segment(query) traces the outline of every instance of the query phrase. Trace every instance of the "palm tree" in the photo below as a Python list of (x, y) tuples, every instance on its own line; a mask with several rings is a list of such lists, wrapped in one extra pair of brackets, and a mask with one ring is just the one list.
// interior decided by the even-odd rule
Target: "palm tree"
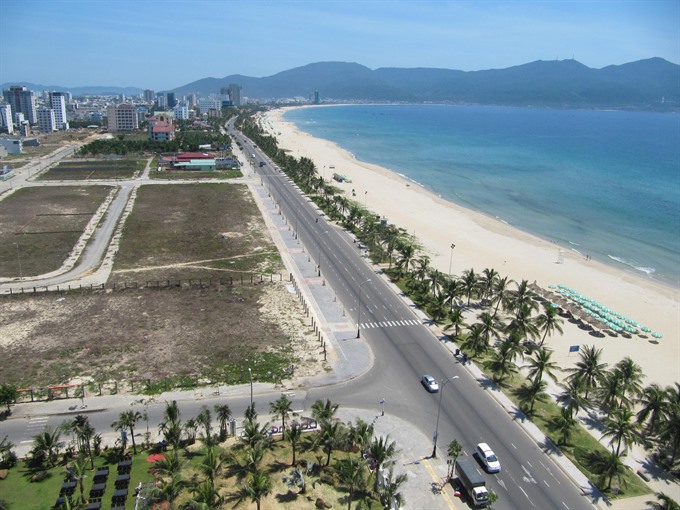
[(396, 441), (389, 442), (389, 435), (384, 437), (374, 438), (369, 445), (366, 454), (368, 459), (373, 466), (374, 486), (375, 492), (378, 492), (378, 473), (383, 465), (393, 459), (397, 452)]
[(479, 322), (469, 327), (468, 334), (461, 340), (461, 347), (466, 351), (471, 351), (474, 356), (484, 353), (488, 349), (488, 345), (485, 341), (483, 334), (483, 326)]
[(283, 435), (285, 439), (289, 441), (291, 445), (292, 453), (293, 454), (292, 459), (291, 466), (294, 466), (296, 462), (296, 447), (301, 438), (302, 434), (302, 428), (300, 424), (296, 422), (292, 422), (288, 428), (286, 428)]
[(454, 277), (452, 278), (447, 278), (447, 279), (443, 287), (443, 293), (446, 297), (446, 302), (449, 306), (452, 311), (457, 299), (462, 296), (462, 288), (461, 281)]
[(207, 407), (203, 406), (201, 412), (197, 415), (196, 420), (197, 427), (202, 427), (203, 429), (204, 445), (210, 448), (214, 442), (212, 432), (212, 419), (210, 411)]
[(460, 328), (467, 326), (463, 310), (459, 308), (454, 308), (449, 315), (448, 319), (449, 323), (444, 327), (444, 331), (449, 331), (452, 327), (454, 330), (454, 338), (457, 338), (459, 335)]
[(490, 299), (493, 293), (496, 283), (499, 278), (499, 273), (495, 269), (491, 268), (485, 268), (482, 273), (480, 280), (480, 293), (482, 299)]
[(270, 403), (270, 409), (274, 417), (280, 417), (282, 422), (282, 426), (281, 430), (282, 434), (281, 440), (284, 440), (283, 433), (285, 430), (285, 422), (288, 417), (292, 412), (292, 402), (286, 395), (282, 395), (276, 401)]
[[(611, 437), (610, 444), (615, 454), (619, 456), (622, 443), (628, 447), (640, 441), (639, 431), (639, 425), (633, 421), (633, 412), (625, 407), (620, 407), (613, 413), (612, 417), (607, 417), (603, 420), (604, 430), (602, 437)], [(614, 451), (613, 444), (616, 441), (616, 448)]]
[(543, 309), (543, 313), (536, 318), (536, 325), (543, 334), (539, 345), (542, 347), (547, 336), (553, 334), (556, 330), (561, 334), (564, 332), (561, 325), (564, 321), (557, 315), (557, 309), (548, 304), (544, 304)]
[(494, 382), (500, 384), (507, 377), (518, 372), (517, 367), (513, 361), (514, 355), (512, 351), (508, 347), (508, 343), (504, 342), (497, 350), (493, 352), (491, 359), (485, 362), (484, 366), (493, 373)]
[(642, 382), (643, 373), (642, 368), (629, 357), (625, 357), (615, 365), (614, 370), (620, 374), (620, 383), (622, 387), (622, 398), (626, 403), (631, 404), (633, 400), (642, 394)]
[(658, 434), (658, 439), (661, 444), (671, 449), (670, 467), (674, 465), (676, 457), (680, 448), (680, 404), (674, 403), (669, 405), (665, 416), (660, 426)]
[(154, 501), (159, 502), (167, 501), (172, 506), (174, 502), (184, 490), (187, 485), (187, 483), (180, 478), (179, 475), (175, 474), (168, 480), (163, 481), (160, 487), (156, 486), (152, 491), (151, 496)]
[(331, 455), (332, 453), (339, 443), (341, 431), (339, 422), (321, 421), (321, 427), (317, 434), (315, 444), (321, 447), (322, 451), (327, 455), (326, 466), (330, 464)]
[(494, 338), (498, 338), (500, 329), (502, 328), (502, 324), (495, 316), (490, 313), (485, 311), (479, 315), (478, 319), (481, 326), (481, 334), (484, 339), (484, 343), (488, 346), (491, 342), (492, 337)]
[(551, 423), (552, 427), (560, 434), (560, 440), (558, 441), (558, 445), (566, 445), (576, 423), (576, 421), (572, 415), (571, 409), (565, 407), (560, 409), (560, 414), (552, 418)]
[(641, 407), (637, 414), (637, 422), (641, 424), (648, 420), (647, 429), (646, 433), (653, 436), (664, 416), (667, 405), (667, 399), (668, 395), (667, 390), (663, 389), (656, 383), (652, 383), (643, 390), (641, 398), (638, 403)]
[(568, 379), (576, 378), (580, 379), (584, 382), (585, 393), (584, 398), (588, 399), (589, 392), (597, 388), (606, 371), (607, 363), (601, 362), (602, 349), (598, 349), (593, 346), (586, 346), (583, 350), (579, 351), (580, 360), (576, 363), (574, 368), (568, 370), (571, 374)]
[(84, 483), (84, 479), (86, 478), (87, 467), (86, 466), (86, 457), (82, 453), (76, 457), (73, 462), (72, 467), (73, 468), (70, 473), (71, 478), (77, 483), (79, 490), (81, 503), (85, 503)]
[(599, 452), (594, 455), (591, 461), (591, 466), (594, 472), (598, 473), (601, 477), (598, 484), (600, 486), (604, 485), (605, 481), (607, 482), (605, 489), (606, 491), (610, 490), (613, 478), (616, 476), (620, 484), (626, 468), (622, 462), (620, 456), (613, 452), (603, 453)]
[(333, 404), (329, 398), (324, 401), (318, 399), (311, 407), (313, 417), (316, 421), (320, 423), (332, 420), (339, 406), (338, 404)]
[(245, 471), (252, 473), (256, 473), (260, 471), (260, 465), (264, 459), (265, 453), (265, 447), (262, 443), (258, 443), (253, 447), (248, 449), (245, 455), (244, 463), (243, 467)]
[(596, 391), (596, 395), (600, 406), (610, 416), (618, 407), (624, 403), (623, 387), (621, 381), (621, 373), (613, 369), (612, 371), (605, 373)]
[(204, 475), (205, 475), (212, 486), (214, 486), (214, 480), (221, 470), (222, 465), (222, 461), (219, 454), (216, 452), (214, 447), (208, 447), (205, 455), (202, 461), (198, 466), (198, 470)]
[(393, 467), (391, 465), (385, 478), (380, 495), (382, 506), (387, 510), (394, 508), (402, 508), (405, 502), (404, 498), (400, 490), (403, 485), (407, 480), (407, 475), (405, 474), (394, 475)]
[(246, 422), (240, 440), (243, 444), (249, 446), (250, 448), (254, 448), (258, 445), (263, 445), (267, 449), (271, 447), (271, 437), (269, 434), (269, 424), (265, 422), (262, 426), (257, 422)]
[(516, 310), (513, 318), (506, 328), (506, 332), (510, 335), (515, 336), (520, 342), (526, 339), (535, 338), (538, 336), (538, 329), (532, 316), (533, 308), (525, 303), (520, 305)]
[(669, 496), (662, 492), (656, 492), (655, 495), (658, 501), (646, 501), (646, 505), (647, 504), (654, 510), (680, 510), (680, 505)]
[(532, 295), (529, 289), (529, 285), (527, 280), (523, 280), (517, 284), (517, 288), (513, 291), (509, 291), (508, 304), (508, 308), (516, 313), (518, 313), (526, 305), (532, 312), (538, 305), (531, 299)]
[(497, 278), (493, 290), (493, 296), (491, 300), (491, 304), (495, 304), (494, 315), (496, 315), (500, 306), (506, 307), (509, 301), (510, 291), (509, 287), (511, 283), (515, 282), (507, 277)]
[(90, 459), (92, 469), (94, 469), (94, 459), (91, 446), (91, 441), (95, 434), (95, 430), (91, 425), (87, 416), (80, 414), (70, 421), (65, 421), (62, 425), (62, 429), (75, 435), (77, 439), (78, 451), (88, 455)]
[(588, 402), (582, 395), (584, 391), (584, 383), (582, 379), (578, 378), (572, 378), (567, 380), (566, 384), (563, 384), (564, 391), (557, 397), (557, 401), (565, 404), (565, 408), (569, 410), (570, 414), (575, 417), (581, 407), (582, 407)]
[(214, 404), (214, 410), (217, 416), (218, 421), (220, 430), (219, 433), (220, 442), (225, 441), (228, 435), (228, 431), (227, 424), (232, 417), (232, 413), (228, 404)]
[(450, 480), (453, 475), (458, 457), (462, 451), (462, 446), (456, 438), (448, 444), (447, 449), (447, 458), (450, 459), (450, 467), (448, 471), (447, 477), (447, 481)]
[(530, 357), (529, 370), (529, 377), (533, 378), (534, 382), (542, 380), (543, 375), (546, 375), (556, 382), (557, 378), (554, 372), (560, 370), (556, 362), (550, 361), (553, 351), (544, 347), (540, 347), (532, 353), (532, 357)]
[(60, 450), (63, 446), (63, 442), (60, 441), (60, 429), (53, 429), (47, 428), (41, 433), (33, 436), (33, 447), (31, 450), (31, 454), (34, 459), (39, 458), (45, 458), (50, 466), (50, 467), (54, 467)]
[(180, 411), (176, 401), (174, 400), (170, 402), (166, 402), (166, 408), (164, 411), (164, 421), (160, 424), (159, 428), (164, 437), (165, 440), (175, 449), (179, 448), (181, 441), (181, 437), (183, 429), (182, 423), (180, 417)]
[(348, 491), (347, 502), (347, 509), (350, 510), (354, 495), (357, 489), (361, 490), (365, 488), (366, 481), (364, 468), (366, 463), (360, 458), (351, 456), (344, 459), (336, 461), (336, 470), (341, 483), (345, 485)]
[(154, 464), (153, 469), (156, 473), (163, 477), (169, 477), (171, 478), (179, 475), (185, 463), (185, 461), (180, 457), (179, 450), (173, 449), (166, 453), (163, 459), (160, 460)]
[(467, 298), (467, 302), (466, 306), (470, 307), (470, 301), (478, 296), (479, 290), (478, 276), (474, 271), (474, 269), (464, 270), (461, 280), (463, 293), (463, 295)]
[(267, 474), (262, 472), (260, 472), (251, 474), (250, 482), (244, 483), (239, 495), (239, 499), (244, 500), (249, 498), (252, 502), (256, 503), (257, 510), (260, 510), (261, 500), (262, 498), (267, 496), (271, 491), (271, 482)]
[(192, 508), (211, 509), (220, 508), (224, 501), (224, 497), (221, 496), (213, 484), (206, 481), (195, 485), (191, 490), (191, 491), (194, 496), (193, 500), (188, 503)]
[(533, 413), (535, 402), (538, 401), (545, 401), (549, 398), (546, 392), (547, 384), (543, 381), (534, 381), (523, 384), (518, 391), (518, 396), (521, 402), (525, 404), (530, 404), (527, 414)]
[(139, 421), (143, 417), (139, 411), (134, 411), (133, 410), (122, 412), (119, 416), (119, 420), (115, 422), (111, 425), (116, 431), (120, 431), (129, 430), (132, 441), (134, 454), (136, 454), (136, 446), (134, 434), (134, 429)]
[(350, 437), (352, 442), (359, 447), (359, 450), (363, 453), (372, 440), (374, 431), (374, 426), (357, 417), (356, 424), (350, 427)]
[(184, 428), (187, 435), (187, 441), (189, 445), (194, 444), (196, 439), (197, 431), (199, 425), (196, 418), (191, 418), (186, 421)]
[(244, 415), (246, 422), (254, 422), (257, 418), (258, 415), (255, 406), (255, 402), (252, 402), (246, 409)]

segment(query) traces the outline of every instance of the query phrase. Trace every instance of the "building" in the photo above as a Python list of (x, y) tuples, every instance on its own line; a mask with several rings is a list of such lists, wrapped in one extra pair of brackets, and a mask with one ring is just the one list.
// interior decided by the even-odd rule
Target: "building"
[(66, 94), (61, 92), (50, 92), (49, 96), (50, 106), (54, 113), (57, 130), (65, 130), (69, 129), (66, 110)]
[(148, 102), (152, 102), (154, 101), (155, 93), (154, 91), (150, 89), (145, 89), (143, 95), (144, 101)]
[(23, 149), (23, 144), (21, 139), (15, 138), (0, 138), (0, 146), (4, 147), (8, 154), (18, 154), (22, 153)]
[(157, 94), (155, 102), (157, 107), (160, 109), (164, 109), (167, 108), (167, 97), (164, 93), (160, 93), (158, 94)]
[(230, 84), (228, 91), (229, 99), (232, 103), (232, 105), (237, 107), (242, 105), (242, 87), (237, 84)]
[(175, 136), (175, 129), (171, 118), (164, 114), (162, 115), (155, 116), (148, 119), (148, 127), (149, 139), (153, 141), (165, 141), (174, 140)]
[(173, 114), (175, 119), (182, 120), (189, 120), (189, 109), (188, 105), (183, 102), (173, 108)]
[(175, 94), (171, 92), (166, 93), (167, 101), (167, 107), (172, 108), (176, 106), (177, 102), (175, 98)]
[(138, 129), (139, 125), (138, 121), (137, 110), (135, 106), (131, 104), (121, 104), (119, 105), (110, 105), (107, 107), (108, 125), (108, 129), (110, 132), (131, 131)]
[(39, 130), (43, 133), (47, 133), (59, 130), (58, 129), (55, 112), (53, 109), (49, 108), (41, 107), (38, 111), (38, 124)]
[(14, 124), (12, 120), (12, 112), (10, 104), (0, 104), (0, 128), (3, 128), (8, 134), (12, 134), (14, 130)]
[(5, 100), (11, 107), (14, 114), (23, 113), (25, 118), (32, 124), (36, 124), (38, 121), (37, 112), (34, 93), (21, 86), (11, 86), (9, 90), (3, 90), (3, 96)]
[(208, 114), (209, 110), (214, 110), (221, 111), (221, 100), (218, 98), (199, 98), (198, 104), (199, 106), (200, 114), (204, 115)]

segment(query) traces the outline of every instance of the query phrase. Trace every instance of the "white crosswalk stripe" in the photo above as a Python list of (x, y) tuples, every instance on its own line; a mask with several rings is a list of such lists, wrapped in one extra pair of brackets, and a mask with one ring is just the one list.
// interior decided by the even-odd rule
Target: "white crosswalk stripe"
[(365, 329), (397, 327), (414, 326), (422, 325), (419, 321), (411, 319), (403, 320), (385, 321), (365, 323), (361, 324), (360, 327)]

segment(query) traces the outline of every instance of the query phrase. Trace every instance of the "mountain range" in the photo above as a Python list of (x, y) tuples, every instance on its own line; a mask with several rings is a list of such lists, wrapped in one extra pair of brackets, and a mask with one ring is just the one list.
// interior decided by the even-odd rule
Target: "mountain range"
[[(441, 102), (563, 107), (600, 107), (654, 109), (678, 108), (680, 104), (680, 66), (658, 57), (619, 65), (613, 65), (598, 69), (590, 68), (574, 60), (537, 61), (509, 68), (478, 71), (466, 71), (431, 68), (380, 68), (373, 70), (357, 63), (331, 62), (315, 63), (281, 72), (268, 77), (256, 78), (236, 74), (218, 78), (205, 78), (176, 88), (171, 91), (180, 96), (194, 93), (205, 96), (216, 93), (233, 83), (241, 85), (244, 97), (262, 100), (277, 100), (300, 97), (307, 98), (317, 90), (322, 101), (423, 102)], [(82, 87), (69, 89), (30, 84), (24, 85), (34, 90), (68, 90), (74, 94), (111, 92), (132, 95), (141, 93), (142, 89), (109, 87)]]

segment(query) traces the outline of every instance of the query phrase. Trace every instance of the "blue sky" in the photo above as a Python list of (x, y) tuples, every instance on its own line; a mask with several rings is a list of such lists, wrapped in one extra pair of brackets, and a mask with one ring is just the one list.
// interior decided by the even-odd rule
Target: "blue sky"
[(358, 62), (372, 69), (380, 67), (435, 67), (469, 71), (514, 66), (534, 61), (573, 58), (594, 69), (657, 56), (680, 64), (680, 0), (461, 1), (323, 0), (295, 1), (151, 0), (0, 0), (0, 83), (19, 81), (70, 87), (89, 85), (131, 86), (160, 90), (174, 88), (205, 77), (222, 77), (233, 74), (261, 77), (310, 63), (324, 61)]

